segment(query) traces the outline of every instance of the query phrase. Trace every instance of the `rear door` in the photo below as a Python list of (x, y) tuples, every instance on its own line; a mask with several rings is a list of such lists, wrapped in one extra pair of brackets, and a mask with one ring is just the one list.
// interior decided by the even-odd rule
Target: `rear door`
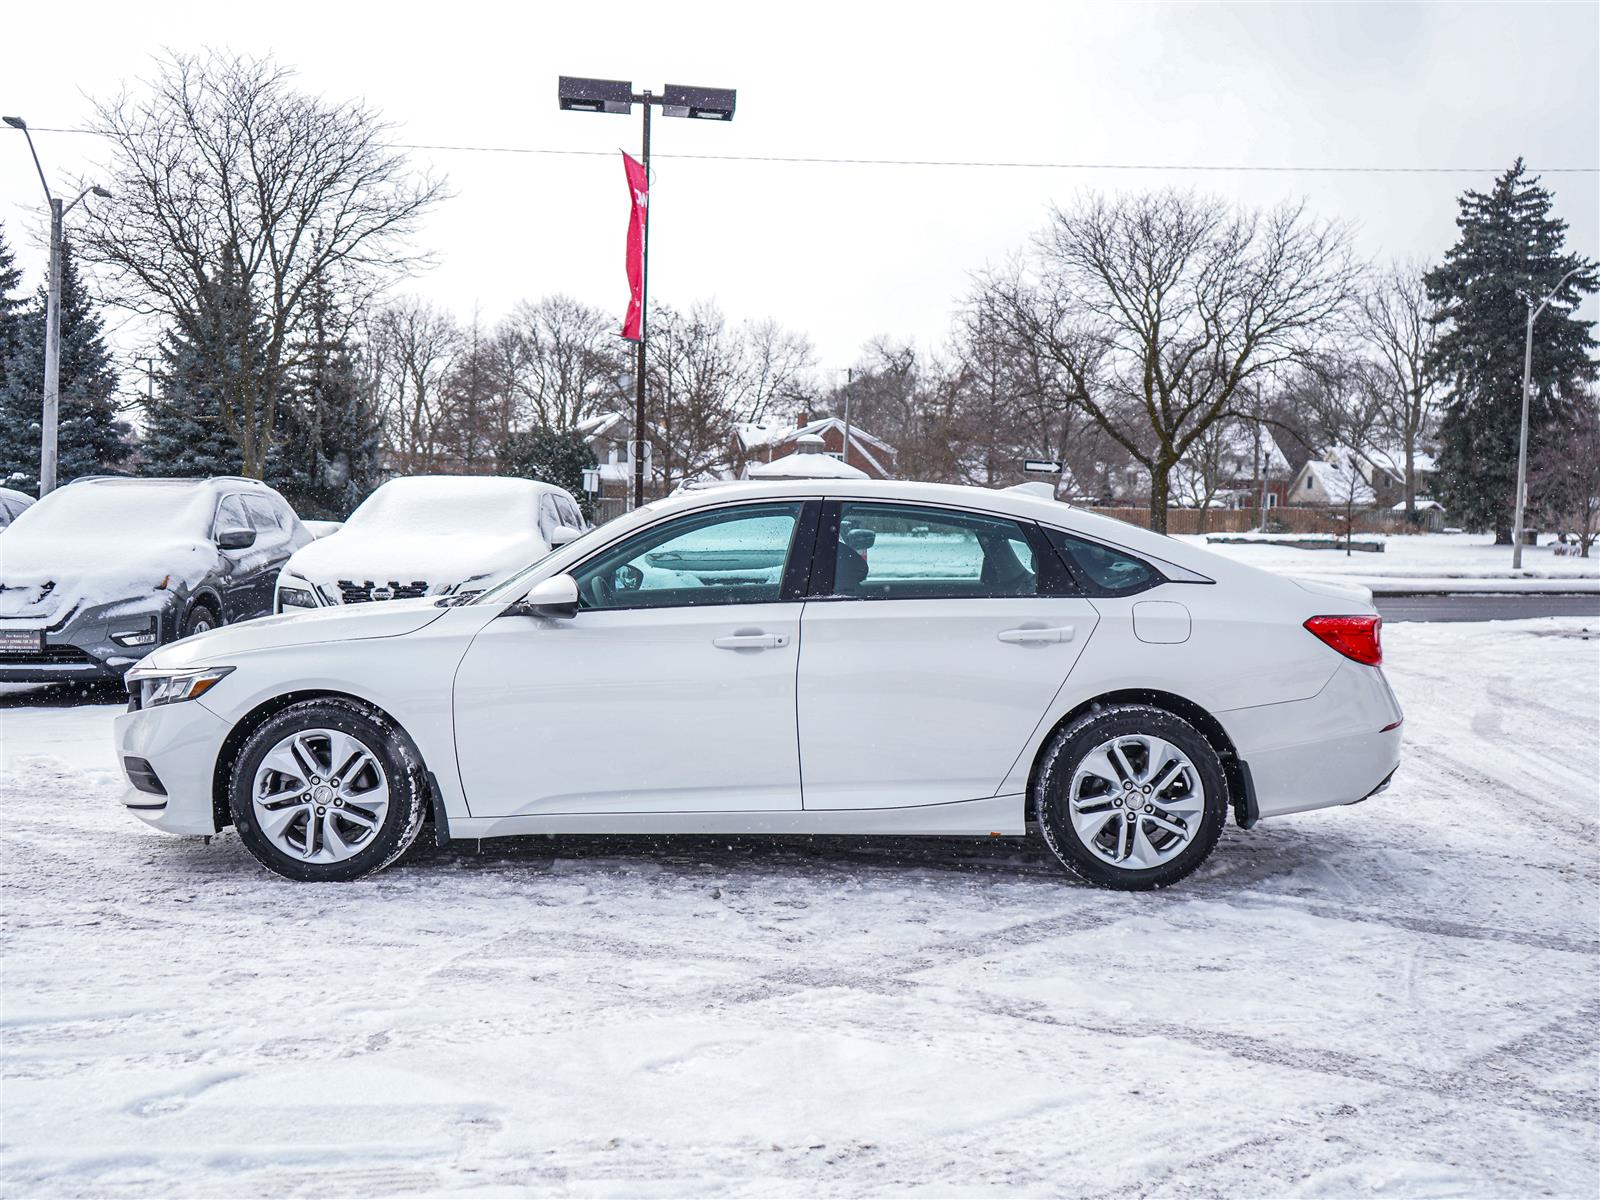
[(1070, 671), (1098, 621), (1095, 608), (1077, 592), (1061, 561), (1036, 528), (1009, 518), (930, 506), (848, 501), (828, 503), (819, 529), (816, 564), (802, 621), (797, 700), (804, 806), (809, 809), (901, 807), (979, 799), (995, 794)]

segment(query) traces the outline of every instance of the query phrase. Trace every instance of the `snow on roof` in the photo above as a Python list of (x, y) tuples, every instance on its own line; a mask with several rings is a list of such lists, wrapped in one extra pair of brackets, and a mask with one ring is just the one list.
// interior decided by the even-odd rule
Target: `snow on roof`
[(752, 463), (746, 469), (747, 476), (752, 479), (867, 479), (867, 473), (832, 456), (813, 452), (799, 451), (780, 457), (769, 463)]
[[(827, 430), (837, 428), (842, 431), (845, 424), (840, 417), (828, 416), (809, 421), (803, 425), (776, 422), (744, 423), (735, 426), (735, 435), (746, 452), (755, 449), (777, 446), (804, 435), (821, 435)], [(894, 453), (894, 447), (853, 423), (850, 428), (851, 443), (860, 442), (889, 454)]]
[[(1403, 448), (1379, 448), (1368, 451), (1365, 456), (1369, 462), (1386, 471), (1397, 480), (1404, 480), (1405, 457)], [(1433, 456), (1421, 451), (1415, 451), (1413, 457), (1414, 469), (1419, 475), (1433, 473), (1436, 469), (1436, 464)]]
[(403, 476), (384, 483), (356, 508), (345, 524), (345, 529), (366, 532), (392, 530), (397, 534), (424, 536), (457, 536), (500, 531), (519, 531), (537, 524), (539, 496), (546, 493), (564, 493), (563, 489), (547, 483), (527, 479), (485, 476), (440, 476)]
[(1376, 499), (1375, 491), (1357, 471), (1344, 464), (1313, 459), (1307, 461), (1301, 472), (1314, 478), (1321, 492), (1331, 501), (1360, 505), (1373, 504)]
[[(1248, 471), (1253, 470), (1257, 459), (1256, 430), (1245, 423), (1231, 422), (1224, 426), (1221, 436), (1223, 453), (1235, 460), (1241, 469)], [(1260, 437), (1259, 450), (1262, 473), (1269, 477), (1289, 474), (1289, 462), (1269, 429), (1262, 425), (1259, 430)]]
[[(1415, 502), (1415, 509), (1421, 511), (1435, 510), (1444, 511), (1444, 506), (1438, 501), (1430, 498), (1418, 497)], [(1406, 502), (1402, 500), (1392, 506), (1390, 511), (1399, 513), (1406, 510)]]

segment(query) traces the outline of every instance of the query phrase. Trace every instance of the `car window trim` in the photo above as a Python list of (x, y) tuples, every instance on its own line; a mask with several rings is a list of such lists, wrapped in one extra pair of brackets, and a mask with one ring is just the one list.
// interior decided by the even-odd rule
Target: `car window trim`
[[(797, 563), (808, 563), (812, 555), (804, 552), (815, 547), (817, 514), (822, 502), (816, 498), (793, 497), (763, 497), (684, 513), (675, 513), (603, 546), (568, 568), (567, 573), (575, 577), (593, 561), (626, 543), (681, 520), (699, 518), (715, 513), (732, 513), (742, 508), (798, 505), (800, 509), (787, 551), (778, 599), (771, 601), (736, 601), (721, 603), (657, 605), (615, 605), (604, 608), (579, 608), (579, 614), (637, 611), (679, 611), (683, 609), (753, 607), (774, 603), (794, 603), (807, 599)], [(809, 576), (810, 568), (807, 564), (804, 575)]]

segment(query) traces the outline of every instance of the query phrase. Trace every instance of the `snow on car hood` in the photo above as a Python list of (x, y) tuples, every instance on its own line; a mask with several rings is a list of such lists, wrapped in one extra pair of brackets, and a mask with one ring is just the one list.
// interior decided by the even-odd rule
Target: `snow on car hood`
[(67, 539), (51, 529), (33, 530), (15, 525), (0, 535), (0, 618), (43, 627), (74, 608), (148, 599), (153, 606), (161, 600), (160, 583), (168, 578), (168, 589), (196, 585), (216, 565), (217, 550), (211, 542), (190, 538), (129, 539), (126, 531), (109, 531), (100, 537), (83, 531)]
[(514, 534), (459, 532), (448, 534), (401, 534), (374, 531), (370, 533), (348, 527), (302, 547), (290, 559), (283, 570), (318, 584), (333, 585), (342, 580), (406, 583), (419, 580), (427, 582), (434, 591), (480, 576), (504, 574), (519, 569), (543, 555), (547, 549), (535, 531)]
[(427, 598), (347, 606), (338, 606), (256, 619), (219, 628), (174, 642), (148, 655), (141, 667), (167, 669), (198, 665), (218, 665), (239, 654), (284, 647), (400, 636), (420, 630), (447, 612), (432, 600)]

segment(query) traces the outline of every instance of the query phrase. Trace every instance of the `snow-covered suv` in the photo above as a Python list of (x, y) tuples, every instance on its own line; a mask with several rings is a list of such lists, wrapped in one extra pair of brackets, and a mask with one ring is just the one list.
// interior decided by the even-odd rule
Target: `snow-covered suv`
[(278, 581), (274, 612), (287, 613), (333, 605), (448, 595), (462, 597), (484, 590), (577, 536), (588, 527), (572, 494), (552, 484), (520, 478), (473, 476), (416, 476), (391, 479), (360, 504), (341, 528), (299, 551), (285, 566)]
[(59, 488), (23, 511), (0, 535), (0, 682), (113, 681), (156, 646), (221, 625), (269, 614), (276, 575), (284, 562), (312, 538), (282, 496), (257, 480), (234, 477), (168, 479), (88, 477)]

